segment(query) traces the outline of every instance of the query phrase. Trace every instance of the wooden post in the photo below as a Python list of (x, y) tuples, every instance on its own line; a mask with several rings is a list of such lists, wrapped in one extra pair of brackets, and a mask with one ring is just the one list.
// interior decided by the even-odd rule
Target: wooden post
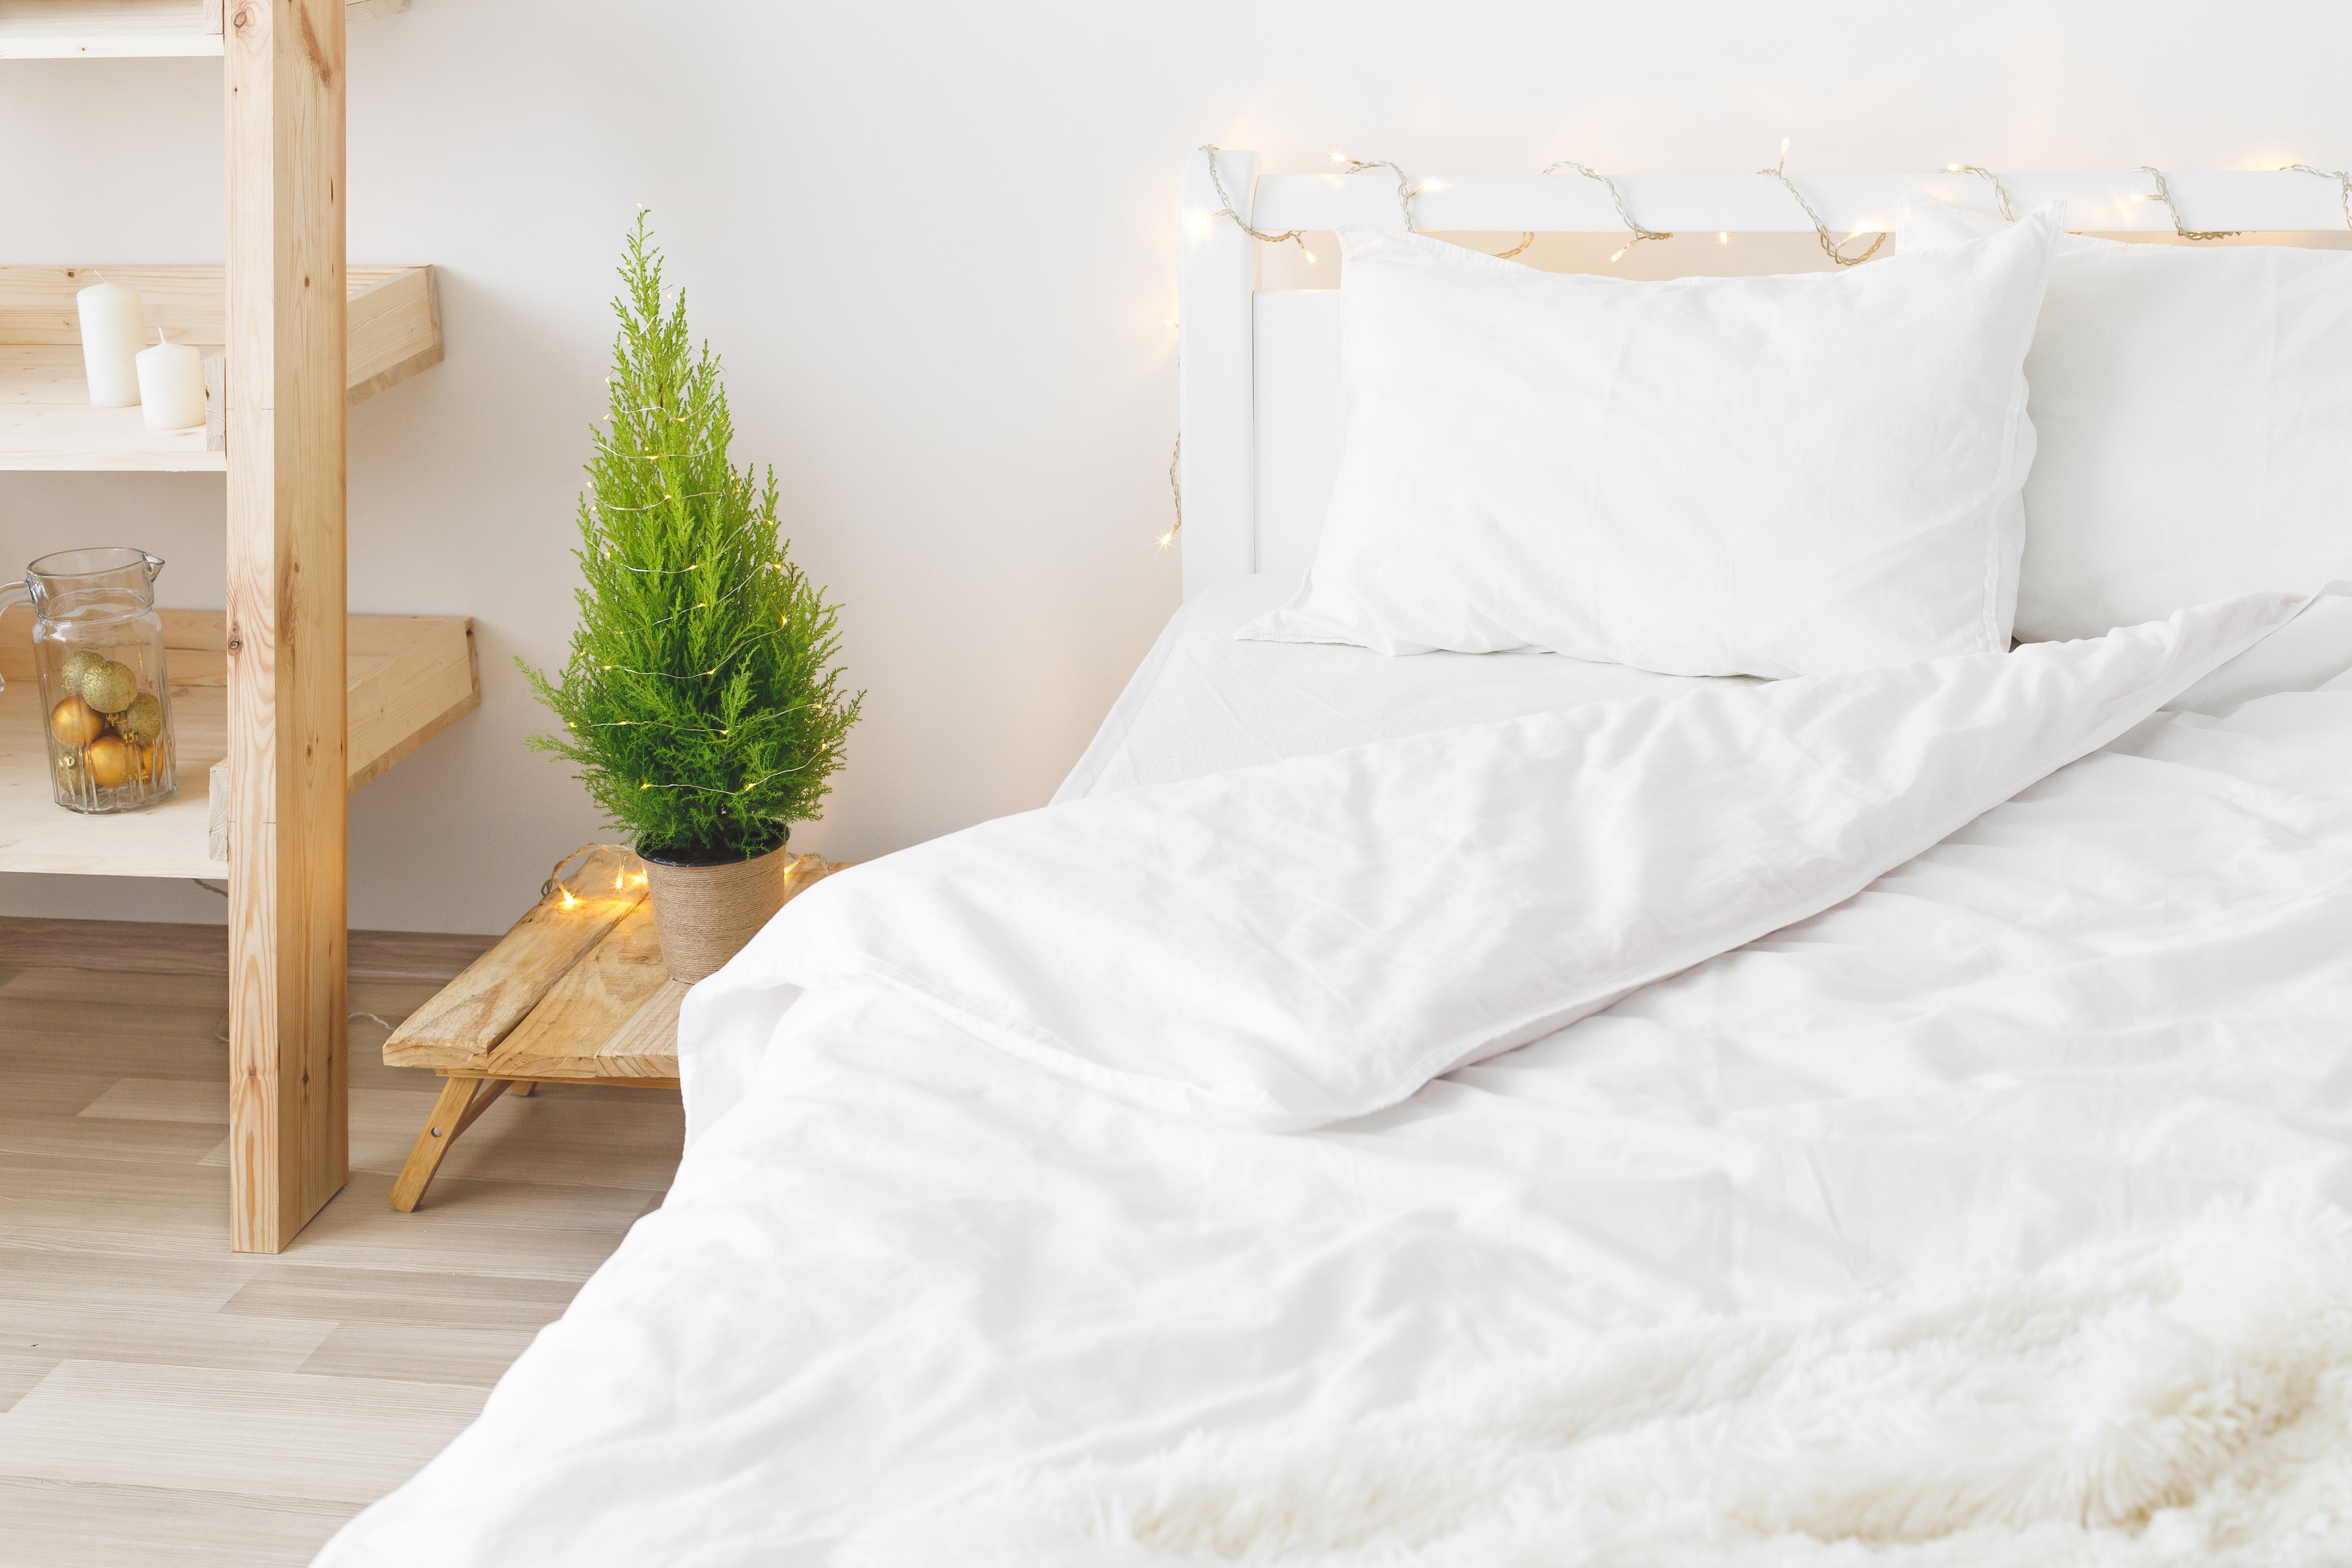
[(344, 18), (343, 0), (227, 0), (224, 29), (227, 115), (227, 547), (232, 1245), (240, 1251), (280, 1252), (348, 1177), (346, 1017), (346, 732)]

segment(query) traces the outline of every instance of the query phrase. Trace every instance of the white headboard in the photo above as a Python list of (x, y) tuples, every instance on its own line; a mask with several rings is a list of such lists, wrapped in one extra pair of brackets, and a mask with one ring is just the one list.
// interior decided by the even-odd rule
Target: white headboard
[[(1221, 213), (1206, 153), (1195, 152), (1186, 166), (1180, 200), (1180, 406), (1184, 594), (1256, 571), (1296, 575), (1309, 563), (1336, 468), (1347, 414), (1339, 363), (1342, 321), (1338, 290), (1260, 291), (1259, 245)], [(1624, 232), (1603, 186), (1585, 178), (1522, 174), (1423, 179), (1412, 207), (1420, 227), (1438, 231)], [(1399, 215), (1395, 184), (1377, 174), (1312, 174), (1261, 176), (1254, 152), (1219, 152), (1216, 170), (1243, 220), (1272, 232), (1394, 225)], [(2213, 229), (2324, 232), (2346, 226), (2336, 183), (2294, 172), (2166, 173), (2172, 196), (2189, 223)], [(1616, 181), (1630, 211), (1656, 230), (1808, 233), (1812, 225), (1774, 179), (1756, 175), (1626, 176)], [(2170, 232), (2174, 222), (2147, 174), (2003, 174), (2000, 178), (2020, 212), (2057, 198), (2069, 202), (2069, 227), (2094, 232)], [(1806, 175), (1798, 182), (1832, 232), (1892, 229), (1906, 190), (1990, 212), (1995, 199), (1990, 185), (1968, 174)]]

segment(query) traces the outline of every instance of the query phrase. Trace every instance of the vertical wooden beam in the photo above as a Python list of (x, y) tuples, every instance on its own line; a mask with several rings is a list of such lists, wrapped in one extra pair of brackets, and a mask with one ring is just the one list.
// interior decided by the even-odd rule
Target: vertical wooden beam
[(347, 1177), (346, 877), (344, 19), (343, 0), (227, 0), (225, 31), (228, 179), (227, 521), (229, 659), (232, 1243), (240, 1251), (280, 1252)]

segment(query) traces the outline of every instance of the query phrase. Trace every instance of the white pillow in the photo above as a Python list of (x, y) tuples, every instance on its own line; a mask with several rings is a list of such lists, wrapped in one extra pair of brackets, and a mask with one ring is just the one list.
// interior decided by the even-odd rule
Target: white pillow
[(1349, 425), (1334, 492), (1307, 581), (1288, 605), (1241, 629), (1242, 637), (1358, 644), (1387, 654), (1538, 648), (1673, 674), (1793, 677), (2008, 648), (2021, 526), (2019, 490), (2035, 448), (2021, 371), (2061, 222), (2054, 210), (1947, 255), (1901, 257), (1840, 273), (1642, 282), (1549, 274), (1402, 231), (1343, 231)]
[[(2040, 448), (2024, 491), (2027, 529), (2016, 617), (2017, 635), (2029, 640), (2091, 637), (2212, 599), (2263, 588), (2302, 593), (2352, 574), (2352, 253), (2264, 246), (2198, 249), (2067, 236), (2061, 247), (2025, 369)], [(2004, 226), (1999, 220), (1924, 197), (1906, 208), (1897, 244), (1904, 256), (1954, 250)]]

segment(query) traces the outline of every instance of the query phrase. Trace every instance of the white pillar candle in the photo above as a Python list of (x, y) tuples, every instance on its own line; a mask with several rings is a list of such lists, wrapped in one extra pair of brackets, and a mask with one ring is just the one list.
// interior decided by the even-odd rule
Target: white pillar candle
[(146, 428), (168, 431), (203, 425), (205, 421), (205, 390), (200, 352), (192, 346), (164, 342), (159, 330), (157, 344), (136, 353), (136, 379)]
[(134, 360), (143, 338), (142, 300), (135, 289), (102, 282), (78, 291), (77, 300), (89, 399), (94, 407), (126, 407), (141, 402)]

